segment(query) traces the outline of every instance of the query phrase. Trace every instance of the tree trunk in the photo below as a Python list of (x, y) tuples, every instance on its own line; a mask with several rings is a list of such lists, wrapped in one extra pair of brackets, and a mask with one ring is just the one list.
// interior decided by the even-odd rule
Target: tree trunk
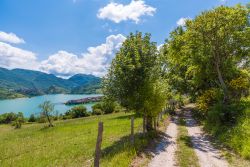
[(49, 127), (53, 127), (53, 123), (52, 125), (50, 118), (48, 114), (46, 114), (49, 124)]
[(147, 132), (154, 130), (153, 129), (153, 120), (152, 116), (146, 116), (146, 126)]
[(227, 87), (223, 79), (220, 69), (218, 62), (218, 61), (214, 64), (216, 64), (216, 69), (218, 76), (219, 81), (223, 90), (224, 95), (223, 102), (226, 102), (227, 98), (228, 90), (227, 92)]
[(143, 133), (145, 136), (146, 128), (146, 118), (144, 114), (143, 116)]
[(154, 119), (154, 129), (157, 130), (157, 120), (155, 116)]

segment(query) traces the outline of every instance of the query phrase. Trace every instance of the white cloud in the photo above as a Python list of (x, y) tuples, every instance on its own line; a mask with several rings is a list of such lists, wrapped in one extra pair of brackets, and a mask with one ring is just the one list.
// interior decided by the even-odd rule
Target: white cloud
[(141, 17), (145, 15), (153, 16), (156, 11), (156, 8), (153, 7), (145, 4), (146, 3), (142, 0), (132, 0), (129, 5), (125, 5), (113, 2), (110, 3), (104, 7), (100, 9), (99, 10), (97, 16), (98, 18), (103, 19), (108, 19), (117, 23), (122, 22), (120, 21), (132, 20), (136, 23), (138, 23), (139, 22)]
[(180, 26), (185, 26), (187, 20), (191, 19), (189, 18), (185, 18), (184, 17), (180, 18), (177, 22), (177, 25)]
[(109, 66), (111, 62), (114, 57), (115, 52), (121, 47), (122, 43), (126, 38), (123, 35), (120, 34), (116, 35), (111, 35), (106, 38), (106, 42), (102, 44), (95, 47), (90, 47), (88, 48), (86, 53), (82, 53), (80, 56), (64, 51), (60, 51), (55, 54), (51, 55), (48, 59), (41, 62), (40, 69), (41, 70), (48, 73), (52, 73), (57, 75), (70, 76), (78, 73), (93, 74), (91, 75), (101, 76), (105, 75)]
[(26, 42), (21, 38), (19, 38), (16, 34), (12, 33), (8, 33), (1, 31), (0, 32), (0, 41), (5, 42), (17, 44), (24, 43)]
[(165, 44), (161, 44), (157, 46), (157, 50), (160, 51), (160, 50), (164, 45)]
[(15, 47), (14, 47), (9, 44), (2, 42), (0, 42), (0, 66), (6, 68), (12, 69), (13, 68), (18, 68), (31, 69), (35, 70), (36, 69), (38, 64), (36, 60), (36, 56), (35, 53), (25, 50)]
[(86, 52), (79, 55), (65, 51), (61, 50), (54, 54), (49, 56), (46, 60), (38, 61), (35, 53), (16, 47), (15, 47), (10, 44), (0, 41), (0, 67), (9, 68), (7, 69), (19, 68), (35, 70), (39, 70), (48, 73), (54, 74), (58, 76), (64, 77), (68, 77), (79, 73), (90, 74), (98, 76), (102, 76), (106, 74), (108, 68), (116, 52), (121, 46), (123, 42), (126, 38), (121, 34), (111, 35), (107, 37), (105, 43), (99, 45), (95, 47), (89, 47)]

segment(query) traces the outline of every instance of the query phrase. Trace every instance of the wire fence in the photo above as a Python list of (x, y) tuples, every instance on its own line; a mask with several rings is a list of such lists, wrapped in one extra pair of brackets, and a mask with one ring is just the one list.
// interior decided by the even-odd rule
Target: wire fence
[[(118, 133), (122, 131), (122, 135), (117, 138), (117, 141), (122, 143), (125, 145), (124, 143), (130, 143), (130, 145), (134, 145), (136, 139), (145, 136), (145, 132), (146, 126), (145, 117), (144, 117), (142, 122), (135, 122), (134, 116), (132, 116), (131, 118), (130, 125), (129, 127), (127, 122), (127, 124), (118, 124), (114, 126), (115, 125), (104, 125), (104, 132), (103, 129), (103, 127), (100, 128), (100, 125), (103, 126), (102, 122), (99, 122), (99, 127), (98, 129), (102, 129), (101, 131), (99, 130), (98, 131), (98, 135), (96, 145), (95, 155), (94, 159), (89, 160), (88, 159), (88, 164), (92, 164), (90, 163), (94, 161), (94, 167), (99, 167), (100, 156), (101, 152), (104, 154), (109, 154), (109, 150), (112, 150), (110, 149), (106, 149), (102, 150), (101, 145), (101, 143), (106, 143), (109, 138), (108, 139), (106, 134), (105, 136), (105, 129), (117, 127)], [(153, 125), (156, 130), (158, 128), (159, 122), (163, 120), (163, 116), (166, 112), (165, 109), (164, 111), (158, 114), (158, 116), (153, 119)], [(127, 127), (125, 129), (123, 126), (123, 125)], [(102, 139), (99, 139), (100, 135)], [(104, 135), (101, 134), (104, 133)]]
[[(138, 141), (140, 137), (144, 135), (145, 129), (145, 125), (143, 119), (132, 116), (131, 115), (129, 120), (128, 117), (119, 120), (115, 119), (109, 122), (107, 120), (103, 120), (103, 132), (98, 131), (98, 125), (94, 126), (88, 129), (88, 127), (84, 128), (84, 131), (79, 131), (71, 132), (70, 135), (66, 135), (61, 138), (55, 138), (55, 135), (53, 133), (40, 136), (45, 140), (38, 141), (28, 140), (30, 142), (27, 146), (25, 143), (26, 139), (23, 139), (22, 144), (19, 145), (17, 149), (19, 151), (8, 154), (3, 154), (0, 160), (19, 159), (19, 156), (30, 155), (35, 152), (47, 152), (43, 150), (49, 149), (53, 149), (57, 150), (62, 145), (75, 145), (83, 147), (82, 150), (88, 150), (84, 146), (92, 147), (88, 151), (88, 152), (83, 155), (84, 157), (82, 162), (83, 166), (92, 166), (94, 161), (98, 161), (99, 163), (101, 157), (97, 158), (95, 153), (99, 151), (101, 156), (107, 156), (104, 154), (112, 154), (112, 150), (115, 143), (126, 145), (133, 145), (135, 141)], [(98, 133), (102, 133), (101, 143), (99, 143), (100, 147), (99, 148), (95, 147), (98, 141), (97, 142)], [(162, 111), (157, 118), (157, 121), (161, 121), (163, 113)], [(1, 150), (6, 151), (10, 152), (10, 150)], [(98, 121), (102, 123), (102, 120)]]

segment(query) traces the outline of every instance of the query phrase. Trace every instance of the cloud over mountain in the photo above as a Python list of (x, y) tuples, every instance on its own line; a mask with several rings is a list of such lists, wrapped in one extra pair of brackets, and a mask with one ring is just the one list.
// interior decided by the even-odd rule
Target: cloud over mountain
[(98, 76), (102, 76), (106, 74), (108, 68), (111, 62), (114, 57), (115, 53), (121, 46), (123, 42), (126, 38), (121, 34), (111, 35), (107, 37), (105, 43), (99, 45), (94, 47), (89, 47), (86, 52), (85, 52), (80, 55), (75, 55), (77, 54), (66, 52), (68, 51), (61, 50), (52, 55), (49, 55), (47, 59), (42, 61), (38, 61), (36, 54), (30, 51), (22, 49), (0, 41), (0, 67), (9, 68), (7, 69), (20, 68), (29, 69), (42, 71), (47, 73), (51, 73), (63, 77), (68, 77), (79, 73), (90, 74)]
[(122, 43), (126, 38), (123, 35), (119, 34), (117, 35), (111, 35), (106, 38), (106, 42), (102, 44), (95, 47), (88, 47), (87, 52), (80, 54), (82, 55), (76, 55), (72, 53), (68, 53), (67, 51), (59, 51), (51, 56), (50, 55), (48, 59), (41, 62), (40, 69), (41, 70), (48, 73), (51, 73), (59, 75), (68, 76), (79, 73), (92, 74), (98, 76), (104, 76), (113, 58), (116, 51), (121, 47)]
[(32, 69), (36, 69), (38, 64), (36, 60), (36, 56), (35, 53), (12, 46), (9, 44), (2, 42), (0, 42), (0, 65), (1, 67), (10, 68), (17, 68)]

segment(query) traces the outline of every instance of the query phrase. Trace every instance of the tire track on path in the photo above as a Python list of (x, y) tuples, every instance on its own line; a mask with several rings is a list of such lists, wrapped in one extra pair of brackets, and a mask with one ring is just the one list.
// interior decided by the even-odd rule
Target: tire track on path
[(154, 152), (153, 153), (153, 158), (149, 164), (149, 167), (174, 167), (176, 166), (175, 159), (175, 154), (177, 147), (176, 143), (177, 135), (177, 118), (175, 117), (174, 116), (171, 120), (165, 133), (165, 135), (163, 139), (157, 146)]
[(221, 151), (213, 147), (210, 141), (208, 136), (204, 134), (199, 125), (197, 125), (196, 121), (192, 118), (191, 113), (190, 111), (186, 111), (185, 114), (186, 125), (187, 127), (188, 133), (191, 138), (191, 139), (193, 146), (194, 149), (198, 157), (200, 166), (203, 167), (228, 167), (229, 165), (227, 161), (221, 156)]

